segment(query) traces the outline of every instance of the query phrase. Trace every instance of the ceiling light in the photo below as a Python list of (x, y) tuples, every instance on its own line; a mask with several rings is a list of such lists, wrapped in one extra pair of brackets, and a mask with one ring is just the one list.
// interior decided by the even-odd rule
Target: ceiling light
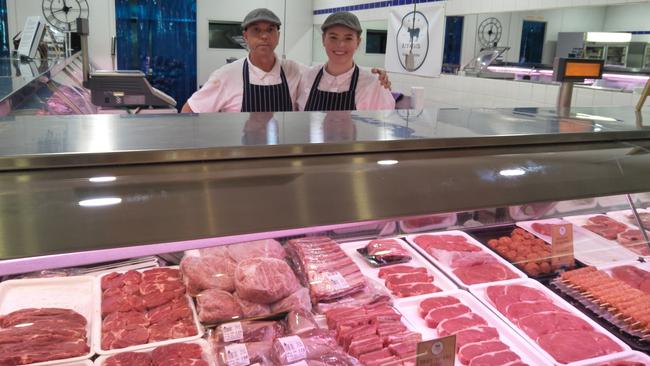
[(97, 198), (85, 200), (80, 201), (78, 204), (83, 207), (96, 207), (114, 205), (122, 203), (122, 199), (118, 197), (105, 197), (103, 198)]

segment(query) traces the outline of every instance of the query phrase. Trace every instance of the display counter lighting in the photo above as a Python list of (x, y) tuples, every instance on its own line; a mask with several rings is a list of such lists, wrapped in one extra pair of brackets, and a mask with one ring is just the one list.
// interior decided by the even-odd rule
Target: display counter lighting
[(631, 80), (638, 81), (647, 81), (650, 77), (650, 76), (644, 75), (634, 75), (618, 74), (614, 74), (604, 73), (602, 76), (607, 79)]
[(93, 183), (101, 183), (112, 182), (116, 180), (116, 177), (112, 176), (101, 176), (99, 177), (95, 177), (89, 178), (89, 181)]
[(101, 198), (97, 198), (85, 200), (80, 201), (78, 204), (83, 207), (97, 207), (113, 205), (120, 204), (122, 201), (122, 199), (118, 197), (105, 197)]
[(632, 33), (616, 32), (587, 32), (586, 42), (611, 43), (623, 43), (630, 42), (632, 37)]
[[(614, 118), (600, 116), (592, 115), (581, 113), (576, 113), (576, 118), (582, 119), (586, 119), (594, 121), (612, 122), (616, 122), (618, 121)], [(601, 126), (597, 125), (599, 127), (603, 127)]]
[(383, 166), (388, 166), (397, 164), (400, 162), (396, 160), (381, 160), (376, 163)]
[(526, 174), (525, 170), (521, 169), (508, 169), (504, 170), (501, 170), (499, 173), (500, 175), (508, 177), (516, 176), (520, 176)]

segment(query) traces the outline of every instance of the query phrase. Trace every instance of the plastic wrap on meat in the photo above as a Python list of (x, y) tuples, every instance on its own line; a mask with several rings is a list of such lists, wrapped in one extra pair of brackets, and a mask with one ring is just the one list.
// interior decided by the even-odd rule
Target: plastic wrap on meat
[(198, 315), (201, 322), (214, 323), (228, 321), (241, 318), (243, 314), (240, 306), (231, 294), (225, 291), (210, 289), (202, 292), (196, 297), (197, 301)]
[(274, 340), (272, 350), (272, 358), (275, 363), (279, 365), (288, 365), (306, 359), (313, 359), (317, 360), (322, 357), (340, 352), (340, 348), (337, 345), (334, 333), (330, 331), (318, 329), (304, 333), (300, 336), (291, 336), (279, 338)]
[(275, 338), (285, 336), (286, 330), (283, 324), (277, 321), (246, 321), (225, 323), (215, 328), (210, 335), (210, 342), (216, 347), (235, 342), (240, 343), (263, 342), (272, 342)]
[(220, 366), (229, 366), (247, 364), (259, 364), (262, 366), (272, 366), (275, 364), (271, 361), (272, 351), (272, 342), (249, 342), (251, 343), (236, 344), (232, 344), (217, 348), (215, 349), (217, 364)]
[(267, 258), (286, 259), (286, 252), (280, 243), (273, 239), (265, 239), (254, 241), (230, 245), (228, 247), (228, 252), (231, 258), (237, 262), (240, 262), (248, 259), (260, 257)]
[(311, 312), (305, 311), (292, 311), (287, 315), (287, 319), (288, 329), (290, 334), (298, 334), (315, 329), (318, 329), (319, 327), (314, 317)]
[(286, 297), (291, 294), (299, 288), (299, 283), (292, 270), (284, 260), (273, 258), (253, 258), (239, 262), (235, 274), (235, 283), (237, 294), (243, 299), (249, 301), (266, 304), (270, 304)]
[(233, 296), (235, 300), (240, 306), (244, 318), (249, 318), (270, 315), (272, 312), (270, 306), (266, 304), (262, 304), (245, 300), (240, 297), (237, 293), (234, 293)]
[(231, 292), (235, 290), (234, 281), (234, 273), (237, 265), (235, 261), (227, 257), (219, 256), (210, 256), (200, 257), (186, 256), (181, 261), (180, 266), (189, 294), (194, 296), (206, 289), (217, 289)]
[(368, 255), (374, 256), (377, 260), (385, 262), (403, 262), (411, 259), (410, 253), (406, 249), (405, 250), (397, 239), (377, 239), (369, 242), (366, 247)]
[(299, 310), (311, 311), (312, 307), (312, 304), (308, 288), (300, 287), (299, 289), (290, 295), (279, 301), (271, 304), (271, 313), (277, 313), (287, 311), (301, 311)]

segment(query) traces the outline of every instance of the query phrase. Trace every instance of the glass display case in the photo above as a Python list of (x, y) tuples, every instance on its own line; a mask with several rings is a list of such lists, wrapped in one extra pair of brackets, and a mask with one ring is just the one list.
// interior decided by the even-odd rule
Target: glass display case
[[(387, 365), (393, 363), (415, 364), (417, 357), (435, 357), (431, 345), (421, 342), (456, 334), (452, 351), (458, 362), (521, 362), (531, 365), (565, 364), (576, 361), (595, 366), (617, 360), (648, 362), (648, 349), (649, 248), (647, 234), (650, 203), (650, 131), (645, 125), (650, 115), (621, 108), (581, 108), (560, 116), (551, 109), (524, 108), (496, 110), (436, 109), (372, 112), (284, 113), (153, 116), (17, 116), (0, 120), (0, 265), (1, 316), (22, 306), (4, 306), (11, 295), (39, 291), (39, 284), (57, 285), (61, 295), (70, 289), (65, 277), (81, 289), (88, 275), (95, 276), (88, 285), (90, 347), (72, 355), (102, 363), (117, 352), (135, 350), (153, 357), (180, 342), (195, 345), (197, 356), (212, 364)], [(113, 295), (123, 296), (136, 276), (144, 303), (119, 303), (144, 317), (146, 337), (126, 342), (115, 334), (127, 328), (113, 316), (123, 311), (108, 307)], [(29, 307), (67, 307), (56, 292), (29, 303)], [(139, 263), (171, 267), (150, 272), (130, 259), (156, 255)], [(154, 321), (162, 310), (177, 310), (171, 324)], [(150, 291), (146, 281), (155, 281), (158, 290)], [(69, 307), (85, 316), (83, 306)], [(163, 301), (146, 296), (164, 293)], [(137, 272), (111, 273), (137, 268)]]

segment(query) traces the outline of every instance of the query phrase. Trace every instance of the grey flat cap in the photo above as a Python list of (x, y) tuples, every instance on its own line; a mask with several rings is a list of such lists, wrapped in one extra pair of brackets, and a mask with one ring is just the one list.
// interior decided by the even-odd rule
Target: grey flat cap
[(251, 24), (260, 21), (266, 21), (275, 24), (279, 27), (281, 24), (281, 20), (270, 10), (266, 8), (259, 8), (253, 10), (247, 14), (243, 21), (241, 25), (242, 28), (245, 29)]
[(344, 26), (354, 30), (360, 35), (362, 33), (362, 29), (358, 17), (352, 13), (348, 12), (337, 12), (328, 16), (322, 25), (321, 29), (324, 33), (327, 28), (337, 25)]

